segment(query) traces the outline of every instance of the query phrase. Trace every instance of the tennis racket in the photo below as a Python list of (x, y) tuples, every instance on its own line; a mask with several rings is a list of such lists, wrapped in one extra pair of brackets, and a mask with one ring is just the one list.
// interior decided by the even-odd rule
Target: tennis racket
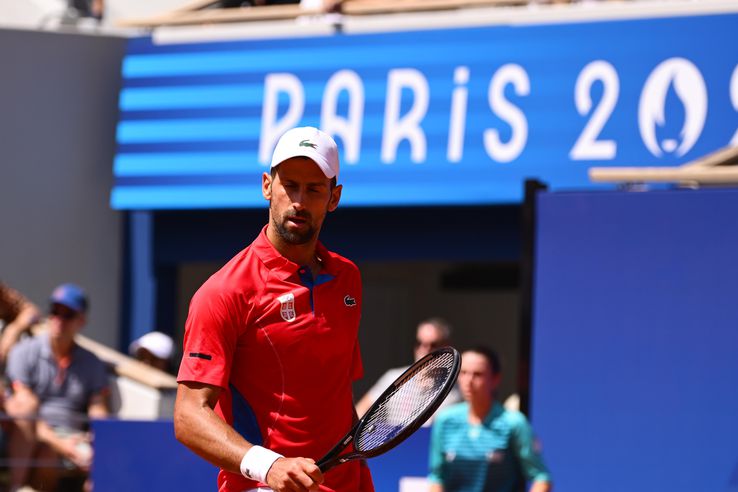
[[(451, 347), (444, 347), (427, 355), (416, 362), (391, 384), (342, 440), (317, 463), (323, 473), (336, 466), (352, 460), (370, 458), (385, 453), (402, 442), (420, 427), (438, 408), (454, 385), (458, 376), (461, 358), (459, 352)], [(344, 452), (353, 442), (354, 450), (344, 454)]]

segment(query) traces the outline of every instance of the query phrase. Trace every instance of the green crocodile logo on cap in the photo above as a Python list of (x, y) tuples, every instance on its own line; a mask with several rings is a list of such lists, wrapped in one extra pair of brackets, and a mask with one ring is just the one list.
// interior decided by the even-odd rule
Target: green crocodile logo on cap
[(299, 146), (308, 147), (315, 149), (317, 148), (316, 144), (312, 143), (309, 140), (305, 139), (307, 140), (302, 140), (299, 144)]

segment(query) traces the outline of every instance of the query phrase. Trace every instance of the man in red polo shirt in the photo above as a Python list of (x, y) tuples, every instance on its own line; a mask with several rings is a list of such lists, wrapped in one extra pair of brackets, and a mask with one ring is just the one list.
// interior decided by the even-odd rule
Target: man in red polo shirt
[(338, 206), (343, 186), (337, 184), (340, 163), (334, 139), (316, 128), (304, 127), (290, 130), (279, 139), (273, 155), (270, 172), (262, 175), (262, 194), (269, 203), (269, 221), (258, 237), (203, 284), (193, 297), (187, 319), (174, 420), (177, 439), (221, 469), (218, 479), (220, 491), (373, 491), (371, 477), (364, 461), (350, 462), (323, 474), (314, 463), (333, 447), (351, 427), (354, 420), (351, 383), (363, 374), (357, 336), (362, 302), (361, 276), (354, 263), (328, 250), (317, 240), (325, 217)]

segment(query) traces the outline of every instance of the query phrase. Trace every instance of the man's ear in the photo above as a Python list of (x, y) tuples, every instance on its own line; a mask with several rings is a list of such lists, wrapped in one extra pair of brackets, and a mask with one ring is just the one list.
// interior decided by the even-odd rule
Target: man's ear
[(338, 206), (340, 200), (342, 189), (342, 185), (336, 185), (331, 191), (331, 195), (330, 200), (328, 206), (328, 211), (331, 212), (335, 210)]
[(268, 173), (264, 172), (262, 175), (262, 193), (263, 197), (267, 200), (271, 200), (272, 186), (272, 176)]

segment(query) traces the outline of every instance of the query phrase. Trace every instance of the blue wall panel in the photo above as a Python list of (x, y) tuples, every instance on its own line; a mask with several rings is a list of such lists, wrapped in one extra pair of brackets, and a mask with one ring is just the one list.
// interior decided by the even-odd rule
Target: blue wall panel
[(733, 491), (738, 489), (738, 304), (735, 297), (738, 290), (738, 190), (683, 191), (636, 193), (543, 193), (538, 196), (532, 384), (532, 417), (558, 490), (569, 492)]
[[(107, 420), (93, 422), (96, 452), (92, 475), (96, 490), (107, 492), (148, 492), (163, 491), (196, 492), (217, 490), (217, 469), (198, 457), (175, 440), (172, 421), (156, 421), (152, 422)], [(400, 479), (405, 476), (424, 477), (427, 473), (428, 444), (430, 437), (430, 428), (421, 428), (404, 443), (382, 456), (369, 460), (376, 492), (390, 492), (398, 490)]]
[(107, 492), (132, 492), (176, 491), (187, 492), (217, 490), (217, 469), (198, 457), (175, 440), (172, 421), (133, 421), (103, 420), (93, 422), (95, 454), (92, 470), (92, 477), (95, 489)]

